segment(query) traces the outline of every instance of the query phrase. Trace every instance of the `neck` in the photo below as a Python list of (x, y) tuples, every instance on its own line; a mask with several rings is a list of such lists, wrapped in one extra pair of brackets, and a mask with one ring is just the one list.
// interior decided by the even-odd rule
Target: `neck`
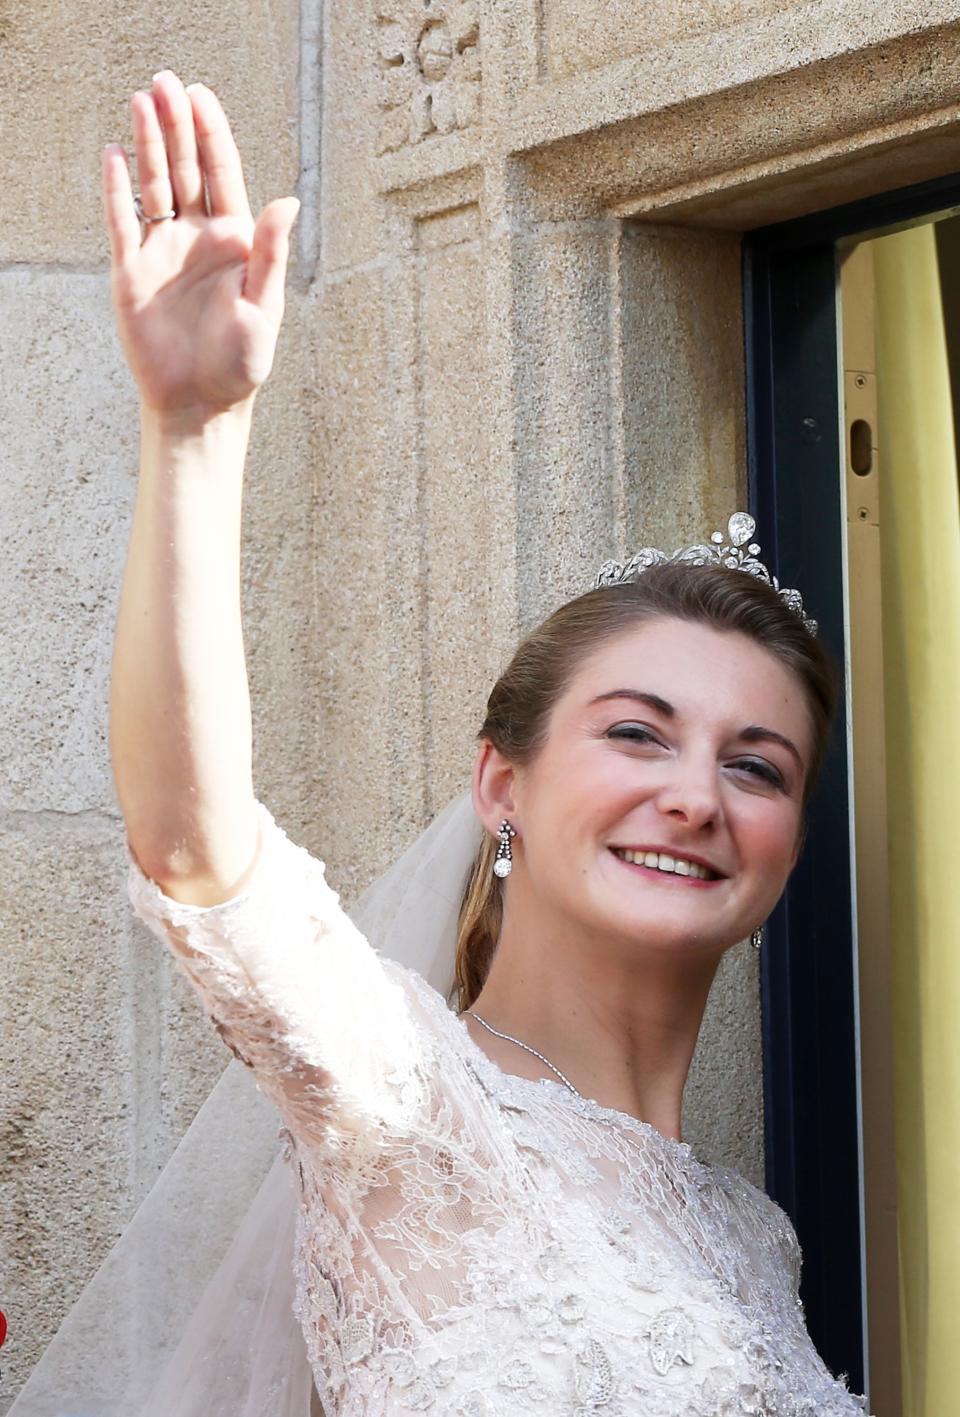
[[(666, 1135), (680, 1140), (683, 1091), (720, 956), (644, 950), (642, 944), (581, 938), (568, 921), (524, 920), (529, 911), (505, 909), (503, 929), (487, 981), (472, 1008), (495, 1028), (540, 1051), (586, 1097), (650, 1123)], [(504, 1071), (530, 1077), (554, 1077), (536, 1058), (470, 1021), (471, 1036)]]

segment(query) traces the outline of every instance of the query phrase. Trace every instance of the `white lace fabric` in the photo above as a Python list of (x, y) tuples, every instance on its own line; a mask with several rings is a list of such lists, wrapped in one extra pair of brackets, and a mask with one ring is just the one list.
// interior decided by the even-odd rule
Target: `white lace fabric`
[(701, 1165), (687, 1144), (665, 1137), (648, 1124), (576, 1096), (557, 1081), (512, 1077), (489, 1060), (441, 996), (415, 972), (377, 955), (340, 907), (319, 862), (292, 844), (261, 806), (261, 860), (244, 894), (214, 908), (187, 907), (169, 899), (131, 863), (130, 890), (137, 913), (168, 943), (225, 1042), (248, 1067), (283, 1119), (286, 1153), (299, 1189), (295, 1253), (296, 1311), (326, 1417), (382, 1417), (419, 1412), (477, 1417), (587, 1417), (852, 1417), (866, 1408), (823, 1364), (807, 1333), (798, 1294), (800, 1255), (793, 1227), (780, 1208), (733, 1170)]

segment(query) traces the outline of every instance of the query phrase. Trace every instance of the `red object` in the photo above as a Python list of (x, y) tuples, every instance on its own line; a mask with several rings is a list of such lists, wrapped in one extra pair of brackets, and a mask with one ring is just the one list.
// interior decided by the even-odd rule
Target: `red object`
[(0, 1346), (1, 1348), (6, 1338), (7, 1330), (7, 1320), (2, 1310), (0, 1310)]

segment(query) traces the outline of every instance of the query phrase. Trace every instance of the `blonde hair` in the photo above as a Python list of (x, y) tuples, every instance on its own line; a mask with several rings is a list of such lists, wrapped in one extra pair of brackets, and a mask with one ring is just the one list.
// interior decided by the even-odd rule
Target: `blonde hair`
[[(593, 590), (563, 605), (521, 642), (508, 666), (492, 690), (478, 740), (488, 740), (509, 761), (518, 766), (530, 763), (545, 740), (553, 708), (586, 658), (606, 642), (648, 620), (668, 616), (746, 635), (771, 652), (795, 675), (804, 692), (810, 716), (813, 748), (804, 786), (803, 805), (805, 809), (825, 756), (839, 690), (839, 675), (825, 649), (767, 583), (738, 570), (676, 563), (650, 568), (635, 582)], [(502, 882), (492, 873), (497, 841), (487, 833), (477, 855), (466, 886), (460, 910), (456, 962), (456, 985), (460, 1010), (470, 1007), (481, 991), (499, 941), (503, 914)]]

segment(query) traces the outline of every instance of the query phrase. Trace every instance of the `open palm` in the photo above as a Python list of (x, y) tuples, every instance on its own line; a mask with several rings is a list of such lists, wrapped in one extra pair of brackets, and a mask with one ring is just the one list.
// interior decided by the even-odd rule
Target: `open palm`
[(124, 350), (145, 404), (161, 412), (222, 411), (249, 398), (270, 372), (282, 314), (289, 235), (299, 205), (293, 197), (271, 202), (254, 222), (247, 197), (239, 155), (223, 109), (212, 91), (198, 84), (186, 88), (174, 74), (157, 74), (151, 92), (135, 94), (131, 106), (143, 212), (158, 217), (175, 210), (175, 218), (146, 223), (142, 240), (124, 149), (112, 144), (104, 154), (103, 177), (106, 218), (111, 241), (113, 303)]

